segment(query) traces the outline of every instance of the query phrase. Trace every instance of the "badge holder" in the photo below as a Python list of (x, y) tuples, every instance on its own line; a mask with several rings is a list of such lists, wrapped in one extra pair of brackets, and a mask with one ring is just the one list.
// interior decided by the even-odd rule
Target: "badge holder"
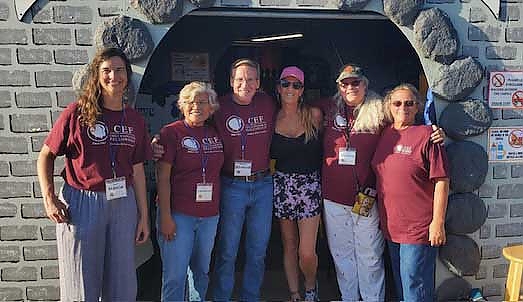
[(338, 164), (341, 165), (349, 165), (354, 166), (356, 163), (356, 148), (346, 147), (339, 148)]
[(127, 195), (126, 178), (124, 177), (116, 177), (114, 178), (105, 180), (106, 195), (106, 199), (108, 200), (112, 200), (124, 197), (128, 196)]
[(376, 197), (376, 192), (374, 189), (370, 188), (366, 188), (363, 192), (358, 192), (355, 203), (352, 209), (352, 212), (356, 214), (361, 216), (368, 217), (372, 208), (373, 207), (376, 200), (375, 195)]
[(251, 176), (252, 172), (252, 161), (248, 160), (236, 160), (234, 163), (234, 176), (238, 176), (242, 177), (247, 176)]
[(197, 183), (196, 188), (196, 199), (195, 197), (196, 202), (212, 202), (213, 185), (212, 183), (208, 183), (202, 182), (204, 183)]

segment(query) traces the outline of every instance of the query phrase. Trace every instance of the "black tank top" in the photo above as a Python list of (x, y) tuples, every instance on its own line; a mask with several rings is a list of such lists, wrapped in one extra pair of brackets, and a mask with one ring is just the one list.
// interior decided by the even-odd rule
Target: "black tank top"
[(285, 173), (294, 173), (307, 174), (320, 170), (322, 161), (322, 146), (320, 137), (311, 139), (305, 144), (305, 133), (296, 138), (290, 138), (274, 132), (270, 150), (271, 158), (276, 159), (276, 170)]

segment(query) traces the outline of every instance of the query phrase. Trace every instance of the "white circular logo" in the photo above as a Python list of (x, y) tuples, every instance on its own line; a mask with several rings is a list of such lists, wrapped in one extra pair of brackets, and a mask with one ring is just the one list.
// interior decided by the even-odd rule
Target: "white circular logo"
[(89, 128), (87, 132), (89, 138), (93, 141), (99, 143), (105, 142), (107, 140), (108, 134), (108, 130), (106, 126), (103, 122), (99, 121), (97, 121), (94, 126)]
[(335, 117), (334, 122), (335, 126), (339, 128), (343, 128), (347, 127), (347, 122), (346, 118), (342, 116), (339, 114), (338, 113)]
[(197, 140), (195, 138), (186, 136), (182, 140), (182, 147), (186, 148), (188, 151), (197, 152), (198, 152), (199, 148), (199, 144)]
[(228, 130), (232, 133), (238, 133), (242, 131), (244, 127), (244, 121), (239, 117), (235, 115), (231, 115), (227, 120), (226, 122), (226, 126)]

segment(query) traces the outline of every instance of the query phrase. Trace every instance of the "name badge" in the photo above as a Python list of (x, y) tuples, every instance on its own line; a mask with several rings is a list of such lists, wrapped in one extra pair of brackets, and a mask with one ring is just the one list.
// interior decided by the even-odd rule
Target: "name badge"
[(338, 164), (341, 165), (355, 165), (356, 163), (356, 149), (354, 148), (340, 148), (339, 151), (339, 157)]
[(106, 179), (105, 181), (106, 195), (107, 200), (111, 200), (120, 198), (125, 197), (127, 196), (126, 179), (125, 177), (119, 177), (111, 179)]
[(196, 202), (208, 202), (212, 201), (213, 185), (212, 183), (197, 183), (196, 192)]
[(250, 176), (252, 173), (252, 161), (244, 160), (236, 160), (234, 163), (234, 176)]

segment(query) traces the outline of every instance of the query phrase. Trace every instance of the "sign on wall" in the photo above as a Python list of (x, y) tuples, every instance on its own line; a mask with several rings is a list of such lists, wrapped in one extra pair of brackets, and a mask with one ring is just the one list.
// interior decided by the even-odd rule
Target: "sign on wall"
[(489, 129), (489, 136), (488, 147), (489, 161), (523, 161), (523, 127), (493, 127)]
[(208, 53), (188, 53), (172, 52), (171, 55), (171, 80), (176, 81), (186, 82), (195, 81), (210, 81), (209, 70), (209, 58)]
[(490, 107), (493, 108), (523, 109), (523, 72), (511, 72), (495, 71), (490, 73), (489, 82), (488, 99)]

